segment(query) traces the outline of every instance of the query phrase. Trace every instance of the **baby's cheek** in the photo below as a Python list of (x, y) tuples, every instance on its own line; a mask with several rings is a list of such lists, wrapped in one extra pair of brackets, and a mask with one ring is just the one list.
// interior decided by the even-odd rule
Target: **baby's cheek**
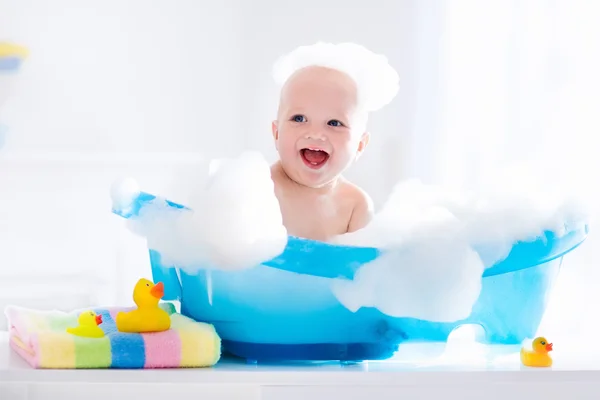
[(285, 152), (289, 150), (290, 146), (290, 141), (288, 137), (286, 135), (280, 134), (279, 138), (277, 142), (278, 147), (280, 151), (281, 152)]
[(281, 161), (290, 161), (294, 159), (297, 155), (297, 152), (293, 143), (280, 143), (280, 147), (278, 151), (281, 159), (283, 160)]
[(356, 144), (358, 144), (358, 141), (355, 136), (351, 135), (349, 132), (345, 132), (334, 136), (332, 138), (335, 143), (337, 147), (343, 147), (348, 149), (352, 147)]
[(343, 155), (348, 158), (352, 158), (356, 152), (358, 148), (358, 141), (352, 140), (346, 140), (344, 137), (344, 140), (340, 140), (336, 145), (336, 149), (338, 149), (338, 153)]
[(296, 151), (294, 142), (289, 140), (286, 140), (282, 143), (284, 151), (285, 151), (287, 155), (295, 153)]

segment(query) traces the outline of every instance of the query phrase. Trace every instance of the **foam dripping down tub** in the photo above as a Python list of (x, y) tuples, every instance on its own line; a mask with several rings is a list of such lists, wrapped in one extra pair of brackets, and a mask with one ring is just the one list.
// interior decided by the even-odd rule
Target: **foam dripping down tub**
[[(445, 341), (454, 329), (465, 324), (481, 326), (485, 332), (485, 342), (493, 344), (516, 344), (534, 336), (545, 311), (549, 294), (557, 277), (565, 255), (581, 244), (587, 236), (588, 228), (584, 228), (567, 232), (559, 237), (549, 232), (536, 241), (517, 243), (504, 260), (486, 269), (483, 275), (481, 292), (468, 318), (451, 323), (440, 323), (416, 319), (391, 317), (374, 308), (363, 308), (353, 312), (344, 307), (331, 291), (331, 280), (340, 277), (352, 279), (358, 268), (380, 256), (380, 250), (374, 248), (344, 247), (290, 236), (284, 252), (276, 258), (255, 267), (239, 271), (204, 270), (191, 274), (161, 263), (161, 254), (149, 248), (153, 280), (165, 283), (165, 300), (180, 300), (182, 313), (196, 320), (213, 324), (223, 340), (224, 351), (249, 360), (333, 360), (346, 361), (379, 360), (390, 358), (402, 343), (408, 341)], [(141, 192), (127, 210), (112, 209), (114, 213), (125, 218), (134, 217), (142, 208), (152, 203), (156, 196)], [(184, 209), (182, 205), (166, 201), (169, 206)]]

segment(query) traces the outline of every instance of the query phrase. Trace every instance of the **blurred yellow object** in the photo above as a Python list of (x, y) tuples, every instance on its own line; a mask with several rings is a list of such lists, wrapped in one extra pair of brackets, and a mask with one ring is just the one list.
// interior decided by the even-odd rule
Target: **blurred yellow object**
[(0, 57), (15, 58), (26, 58), (29, 54), (28, 50), (24, 47), (9, 43), (5, 42), (0, 42)]

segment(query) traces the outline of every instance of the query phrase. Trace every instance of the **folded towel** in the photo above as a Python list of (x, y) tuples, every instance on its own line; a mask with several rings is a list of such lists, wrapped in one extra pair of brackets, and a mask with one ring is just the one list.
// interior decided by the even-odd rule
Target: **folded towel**
[(78, 369), (91, 368), (158, 368), (209, 367), (217, 363), (221, 355), (221, 340), (212, 325), (195, 321), (175, 312), (175, 307), (169, 303), (165, 303), (160, 306), (171, 314), (171, 327), (168, 331), (152, 333), (123, 333), (117, 331), (114, 319), (118, 311), (129, 311), (133, 308), (91, 308), (104, 320), (100, 326), (106, 335), (101, 338), (89, 338), (76, 336), (66, 332), (66, 327), (77, 327), (77, 319), (81, 310), (66, 313), (57, 311), (41, 311), (12, 306), (7, 307), (5, 311), (10, 328), (9, 341), (12, 348), (34, 368)]

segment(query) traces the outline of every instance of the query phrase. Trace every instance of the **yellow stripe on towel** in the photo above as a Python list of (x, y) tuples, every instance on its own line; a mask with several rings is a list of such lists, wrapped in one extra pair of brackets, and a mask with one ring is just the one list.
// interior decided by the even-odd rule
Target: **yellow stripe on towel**
[(76, 321), (77, 316), (73, 314), (67, 314), (53, 310), (41, 314), (37, 314), (31, 310), (29, 313), (29, 320), (33, 331), (37, 332), (39, 349), (36, 352), (39, 358), (40, 366), (46, 368), (74, 368), (76, 361), (76, 351), (74, 337), (66, 332), (66, 327), (70, 325)]
[(40, 362), (40, 366), (47, 368), (74, 368), (76, 360), (75, 351), (75, 342), (73, 336), (66, 333), (60, 332), (47, 331), (38, 336), (39, 344), (38, 354), (41, 354)]
[(179, 314), (175, 314), (171, 316), (171, 327), (177, 330), (181, 341), (181, 367), (206, 366), (212, 366), (219, 360), (220, 356), (221, 341), (213, 326), (208, 324), (197, 324)]

